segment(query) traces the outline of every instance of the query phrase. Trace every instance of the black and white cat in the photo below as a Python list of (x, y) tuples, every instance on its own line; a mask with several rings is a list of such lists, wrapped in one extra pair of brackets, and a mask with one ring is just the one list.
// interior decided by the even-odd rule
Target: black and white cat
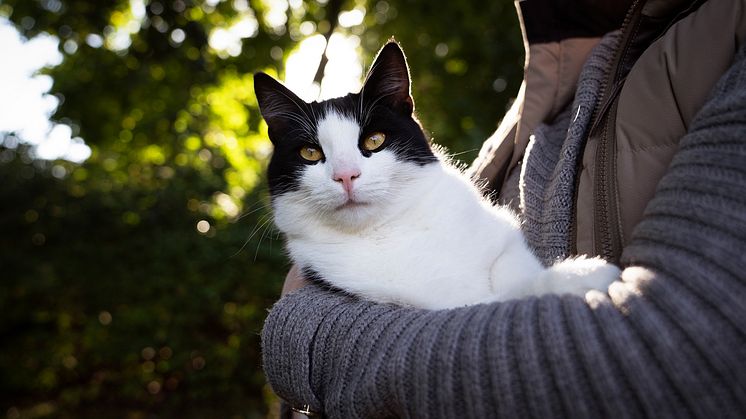
[(290, 256), (301, 268), (312, 271), (329, 284), (368, 299), (432, 309), (439, 309), (550, 293), (583, 295), (590, 289), (605, 290), (619, 275), (618, 268), (598, 258), (578, 258), (561, 261), (545, 269), (528, 248), (515, 215), (509, 209), (494, 206), (483, 198), (476, 186), (459, 170), (433, 151), (413, 113), (409, 72), (405, 57), (397, 43), (389, 42), (382, 48), (370, 69), (360, 93), (320, 102), (306, 103), (264, 72), (254, 75), (255, 92), (275, 150), (267, 171), (276, 225), (285, 235)]

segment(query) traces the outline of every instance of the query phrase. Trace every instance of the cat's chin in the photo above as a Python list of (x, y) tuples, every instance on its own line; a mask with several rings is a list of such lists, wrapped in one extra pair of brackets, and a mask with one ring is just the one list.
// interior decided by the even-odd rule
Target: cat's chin
[(337, 206), (332, 213), (328, 215), (327, 223), (338, 230), (350, 232), (357, 231), (367, 228), (370, 225), (372, 217), (377, 213), (373, 204), (365, 202), (355, 201), (350, 200)]

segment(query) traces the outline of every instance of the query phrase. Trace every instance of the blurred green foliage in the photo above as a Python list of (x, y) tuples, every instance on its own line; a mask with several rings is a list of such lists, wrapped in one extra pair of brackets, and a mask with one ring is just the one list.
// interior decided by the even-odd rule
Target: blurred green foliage
[[(304, 37), (299, 29), (305, 21), (327, 36), (332, 30), (360, 37), (359, 53), (366, 66), (380, 46), (392, 35), (402, 43), (410, 62), (418, 116), (437, 141), (468, 162), (498, 122), (521, 79), (523, 54), (518, 23), (510, 2), (402, 0), (248, 1), (145, 0), (145, 15), (135, 26), (134, 1), (40, 0), (1, 0), (0, 15), (9, 18), (27, 38), (43, 32), (58, 36), (64, 61), (46, 72), (55, 80), (52, 91), (62, 102), (52, 119), (70, 126), (92, 148), (92, 156), (82, 164), (36, 160), (28, 146), (8, 140), (14, 133), (6, 133), (0, 147), (0, 307), (0, 414), (13, 418), (36, 417), (90, 418), (109, 417), (262, 417), (275, 415), (277, 404), (262, 375), (259, 334), (266, 311), (277, 297), (287, 266), (280, 239), (272, 228), (263, 172), (271, 148), (254, 99), (251, 74), (259, 69), (283, 76), (285, 60)], [(208, 42), (211, 32), (253, 16), (258, 28), (242, 40), (240, 54), (214, 50)], [(351, 27), (336, 26), (337, 13), (355, 8), (366, 11), (363, 22)], [(125, 30), (129, 46), (114, 45), (114, 35)], [(268, 19), (279, 12), (286, 19)]]

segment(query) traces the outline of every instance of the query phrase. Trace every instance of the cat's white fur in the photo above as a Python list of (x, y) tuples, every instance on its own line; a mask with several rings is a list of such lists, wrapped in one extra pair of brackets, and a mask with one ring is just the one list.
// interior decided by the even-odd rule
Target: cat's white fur
[[(359, 126), (355, 120), (330, 111), (317, 125), (318, 138), (326, 161), (304, 167), (300, 180), (300, 189), (274, 196), (275, 223), (286, 236), (288, 250), (293, 261), (303, 267), (310, 267), (319, 273), (324, 280), (338, 287), (369, 299), (432, 309), (439, 309), (548, 293), (584, 295), (590, 289), (605, 290), (619, 275), (619, 269), (597, 258), (579, 258), (562, 261), (545, 269), (527, 247), (516, 216), (509, 210), (491, 205), (461, 171), (445, 161), (421, 166), (414, 163), (398, 161), (392, 151), (384, 149), (366, 158), (358, 150)], [(361, 175), (354, 180), (351, 197), (333, 177), (336, 170), (357, 170)]]

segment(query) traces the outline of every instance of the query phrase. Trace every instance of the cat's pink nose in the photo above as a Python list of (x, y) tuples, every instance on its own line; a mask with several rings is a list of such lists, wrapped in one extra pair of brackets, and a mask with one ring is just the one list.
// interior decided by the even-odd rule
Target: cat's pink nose
[(352, 184), (354, 180), (358, 178), (361, 174), (359, 170), (355, 169), (347, 169), (334, 172), (333, 176), (333, 180), (337, 182), (341, 183), (348, 195), (352, 192)]

